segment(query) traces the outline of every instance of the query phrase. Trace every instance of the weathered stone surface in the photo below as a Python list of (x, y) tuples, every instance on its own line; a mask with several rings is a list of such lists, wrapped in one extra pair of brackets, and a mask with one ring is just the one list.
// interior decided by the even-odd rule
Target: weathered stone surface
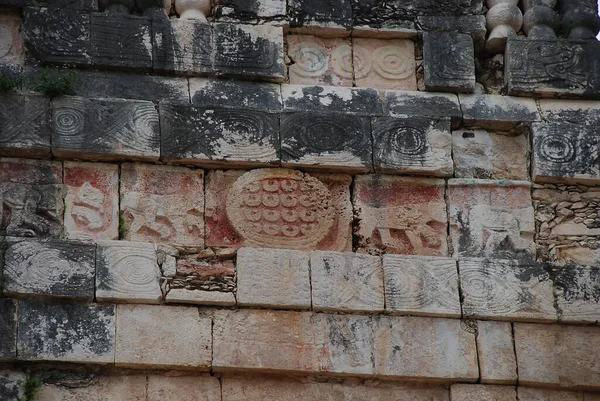
[(255, 306), (266, 306), (277, 308), (309, 309), (311, 305), (311, 292), (309, 268), (309, 255), (303, 252), (295, 251), (252, 248), (241, 248), (237, 253), (237, 300), (240, 305)]
[(266, 111), (280, 111), (282, 107), (282, 98), (280, 86), (276, 84), (261, 82), (198, 78), (189, 78), (189, 85), (192, 104), (196, 106), (234, 108), (245, 108)]
[(500, 181), (461, 179), (450, 179), (448, 191), (450, 226), (450, 233), (454, 250), (459, 256), (478, 257), (490, 257), (504, 259), (531, 259), (535, 252), (533, 237), (535, 231), (534, 212), (531, 203), (530, 183), (522, 181)]
[(236, 22), (241, 21), (253, 21), (265, 22), (280, 21), (286, 17), (286, 12), (287, 0), (219, 0), (213, 12), (218, 20), (224, 20)]
[(235, 265), (233, 259), (222, 259), (225, 257), (235, 258), (236, 251), (232, 249), (216, 249), (216, 255), (211, 249), (206, 249), (200, 253), (210, 253), (214, 255), (212, 259), (206, 259), (192, 256), (188, 258), (178, 258), (176, 269), (176, 276), (170, 283), (170, 288), (182, 288), (195, 289), (207, 291), (218, 291), (231, 292), (235, 291), (236, 283), (235, 277), (236, 271)]
[[(16, 358), (17, 316), (16, 314), (17, 310), (17, 306), (15, 301), (9, 298), (1, 298), (0, 303), (0, 361), (12, 360)], [(2, 393), (2, 376), (0, 376), (0, 396)]]
[(213, 67), (216, 74), (227, 76), (237, 76), (281, 82), (285, 77), (285, 70), (283, 40), (283, 28), (279, 27), (266, 25), (260, 26), (242, 25), (223, 23), (213, 24), (214, 35)]
[(370, 318), (362, 316), (315, 314), (308, 312), (301, 312), (250, 310), (226, 311), (218, 311), (214, 319), (213, 336), (213, 370), (251, 370), (290, 372), (325, 372), (343, 374), (373, 374), (373, 365), (371, 351), (373, 345)]
[(573, 100), (569, 101), (562, 99), (539, 99), (539, 104), (542, 117), (549, 122), (560, 122), (580, 124), (593, 125), (600, 121), (600, 101), (578, 100)]
[(597, 389), (600, 382), (600, 347), (596, 346), (600, 343), (600, 327), (585, 327), (554, 325), (527, 324), (514, 323), (515, 345), (519, 376), (519, 383), (523, 385), (557, 385), (574, 389), (584, 388)]
[(310, 175), (293, 170), (279, 169), (260, 169), (248, 172), (233, 170), (226, 171), (214, 170), (207, 175), (206, 194), (206, 246), (235, 247), (246, 246), (268, 248), (282, 248), (304, 250), (322, 250), (349, 251), (351, 247), (351, 231), (352, 209), (349, 191), (351, 176), (339, 174), (318, 174)]
[(207, 305), (230, 306), (236, 305), (235, 295), (231, 292), (193, 290), (182, 288), (171, 288), (164, 299), (166, 303), (188, 304)]
[(523, 134), (516, 136), (501, 135), (492, 132), (480, 130), (461, 130), (452, 132), (452, 150), (455, 177), (460, 178), (494, 179), (501, 180), (528, 180), (529, 156), (529, 139)]
[(447, 217), (444, 197), (445, 191), (445, 184), (443, 180), (435, 179), (398, 177), (385, 175), (365, 175), (356, 177), (353, 198), (355, 213), (359, 220), (358, 232), (357, 232), (359, 252), (378, 253), (384, 252), (389, 253), (437, 256), (447, 256)]
[(118, 239), (119, 220), (118, 216), (119, 203), (118, 194), (119, 182), (118, 165), (114, 164), (86, 163), (72, 162), (65, 161), (64, 166), (64, 180), (67, 191), (65, 202), (66, 208), (64, 218), (66, 237), (73, 239)]
[[(14, 95), (0, 97), (0, 154), (13, 157), (39, 157), (50, 158), (50, 119), (51, 107), (49, 99), (41, 96), (26, 96)], [(0, 34), (2, 28), (0, 25)]]
[(398, 314), (451, 317), (461, 317), (461, 308), (458, 285), (458, 273), (455, 260), (449, 258), (388, 255), (383, 256), (386, 308), (386, 312)]
[(385, 89), (417, 90), (414, 42), (402, 39), (388, 40), (365, 38), (354, 38), (352, 42), (353, 46), (352, 52), (355, 82), (357, 86)]
[(506, 52), (506, 78), (509, 94), (550, 96), (599, 98), (600, 88), (600, 69), (599, 64), (600, 44), (593, 40), (586, 41), (544, 40), (518, 40), (512, 39), (508, 41)]
[(155, 250), (153, 244), (124, 241), (98, 241), (96, 269), (96, 298), (100, 301), (109, 301), (118, 300), (130, 302), (149, 303), (158, 303), (162, 296), (159, 281), (161, 275)]
[(469, 382), (475, 381), (479, 378), (475, 335), (463, 328), (460, 320), (454, 319), (411, 317), (390, 317), (382, 316), (374, 318), (374, 353), (375, 373), (384, 376), (392, 376), (402, 378), (414, 378), (434, 380), (457, 380)]
[(477, 344), (481, 381), (482, 383), (505, 384), (517, 384), (517, 378), (516, 361), (511, 322), (477, 321)]
[(497, 95), (461, 95), (459, 97), (464, 123), (469, 127), (480, 127), (485, 129), (501, 131), (509, 131), (518, 127), (524, 124), (529, 125), (534, 122), (541, 121), (535, 100)]
[(9, 238), (4, 255), (4, 293), (11, 296), (40, 295), (55, 297), (66, 297), (91, 301), (94, 297), (95, 252), (95, 246), (86, 244), (57, 241), (46, 242), (42, 241), (22, 240), (15, 238)]
[(288, 14), (290, 21), (290, 27), (293, 32), (308, 33), (314, 33), (322, 37), (332, 36), (337, 37), (349, 35), (352, 24), (352, 20), (353, 12), (350, 0), (303, 0), (288, 0)]
[(423, 36), (424, 80), (426, 91), (433, 91), (461, 93), (472, 93), (475, 88), (475, 67), (473, 39), (467, 34), (452, 32), (425, 32)]
[(121, 168), (121, 203), (122, 219), (124, 234), (122, 239), (137, 241), (202, 247), (204, 243), (204, 175), (202, 170), (194, 170), (183, 167), (163, 166), (143, 164), (123, 164)]
[(401, 174), (408, 173), (412, 174), (431, 175), (444, 177), (452, 175), (453, 167), (451, 155), (452, 139), (450, 131), (450, 119), (444, 119), (433, 120), (426, 118), (411, 118), (377, 117), (372, 120), (372, 129), (374, 145), (374, 153), (373, 157), (375, 169), (380, 172)]
[(147, 401), (162, 401), (166, 399), (171, 399), (176, 400), (183, 399), (191, 401), (221, 401), (221, 388), (219, 378), (211, 376), (196, 376), (180, 377), (158, 376), (148, 376), (148, 390)]
[(418, 31), (415, 25), (414, 21), (402, 20), (389, 21), (389, 24), (380, 27), (376, 27), (369, 25), (355, 25), (352, 29), (352, 38), (365, 38), (388, 39), (416, 39), (418, 36)]
[(26, 380), (26, 376), (22, 371), (12, 370), (7, 369), (5, 370), (0, 370), (0, 395), (1, 399), (9, 401), (16, 401), (21, 400), (24, 395), (23, 388)]
[(117, 305), (117, 322), (115, 362), (117, 366), (132, 367), (195, 369), (208, 369), (211, 363), (212, 340), (211, 335), (211, 318), (200, 317), (197, 308), (166, 306), (132, 305)]
[(19, 13), (15, 11), (3, 10), (3, 14), (0, 18), (0, 35), (2, 39), (0, 42), (0, 64), (23, 64), (24, 52), (22, 40), (19, 31), (21, 20)]
[(37, 5), (50, 8), (58, 8), (62, 9), (64, 8), (77, 10), (84, 11), (98, 11), (98, 0), (51, 0), (47, 2), (33, 2)]
[(372, 166), (371, 125), (369, 118), (340, 114), (305, 112), (281, 114), (280, 121), (281, 153), (282, 165), (288, 167), (317, 168), (344, 171), (369, 171)]
[(446, 16), (437, 15), (432, 16), (423, 16), (417, 17), (417, 25), (422, 31), (437, 32), (442, 32), (446, 31), (457, 32), (472, 35), (476, 48), (482, 48), (485, 41), (486, 29), (486, 18), (482, 15)]
[(600, 308), (597, 307), (600, 302), (600, 267), (571, 265), (567, 265), (559, 270), (553, 279), (555, 288), (556, 303), (559, 314), (559, 320), (564, 322), (587, 323), (600, 322)]
[(587, 394), (584, 399), (584, 394), (575, 392), (555, 390), (549, 389), (531, 388), (519, 386), (517, 389), (518, 397), (518, 401), (585, 401), (593, 401), (593, 399), (588, 399)]
[(352, 48), (348, 39), (336, 38), (326, 39), (308, 35), (287, 35), (288, 48), (287, 53), (293, 64), (289, 66), (289, 84), (308, 84), (342, 86), (352, 86), (353, 78)]
[(452, 384), (450, 392), (450, 396), (453, 401), (478, 401), (482, 400), (491, 401), (517, 401), (517, 392), (515, 387), (509, 386), (488, 385), (474, 384)]
[(279, 164), (279, 148), (278, 116), (273, 113), (244, 109), (235, 109), (197, 107), (161, 102), (160, 107), (161, 143), (161, 156), (163, 160), (198, 164), (215, 163), (227, 161), (230, 167), (232, 162), (239, 166), (248, 166), (264, 164)]
[(314, 311), (382, 312), (384, 308), (383, 270), (380, 257), (351, 253), (344, 253), (315, 251), (310, 253), (310, 267), (312, 298), (312, 306)]
[(281, 88), (284, 110), (291, 111), (320, 112), (326, 112), (352, 114), (367, 116), (381, 115), (384, 114), (382, 101), (377, 90), (372, 88), (358, 88), (296, 85), (282, 84)]
[(92, 305), (80, 303), (62, 303), (58, 304), (34, 300), (27, 301), (21, 300), (19, 305), (17, 350), (20, 359), (32, 361), (58, 361), (84, 363), (113, 363), (115, 355), (115, 307), (111, 305)]
[(389, 115), (393, 117), (413, 118), (414, 117), (426, 117), (435, 119), (451, 117), (453, 128), (457, 128), (462, 120), (462, 114), (458, 100), (456, 95), (440, 93), (436, 94), (411, 91), (385, 91), (385, 98)]
[(98, 66), (109, 67), (124, 67), (132, 69), (152, 69), (152, 59), (151, 20), (147, 17), (141, 17), (133, 15), (109, 13), (92, 13), (90, 24), (90, 44), (93, 63)]
[(80, 400), (93, 401), (146, 401), (146, 376), (139, 375), (135, 376), (104, 376), (100, 377), (93, 383), (82, 387), (64, 386), (56, 384), (43, 384), (39, 393), (36, 399), (38, 401), (76, 401)]

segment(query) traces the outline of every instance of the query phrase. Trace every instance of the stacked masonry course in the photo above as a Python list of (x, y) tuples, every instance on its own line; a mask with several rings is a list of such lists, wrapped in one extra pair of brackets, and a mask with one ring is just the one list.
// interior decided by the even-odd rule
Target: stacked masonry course
[(600, 43), (594, 39), (600, 29), (596, 0), (411, 0), (47, 0), (0, 0), (0, 359), (0, 401), (180, 401), (419, 400), (600, 401)]

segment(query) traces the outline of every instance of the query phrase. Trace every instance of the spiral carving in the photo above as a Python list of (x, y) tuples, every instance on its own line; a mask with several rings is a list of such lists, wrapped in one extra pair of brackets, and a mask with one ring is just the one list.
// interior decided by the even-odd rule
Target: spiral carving
[(405, 79), (414, 74), (412, 63), (407, 63), (402, 54), (401, 50), (396, 46), (386, 46), (376, 50), (373, 55), (373, 68), (379, 75), (386, 79), (397, 80)]
[(371, 70), (372, 66), (372, 59), (369, 51), (366, 47), (360, 46), (354, 46), (353, 53), (354, 69), (355, 79), (361, 79), (367, 77)]
[(573, 161), (577, 156), (576, 149), (576, 145), (573, 138), (564, 135), (556, 134), (551, 134), (542, 138), (539, 144), (539, 154), (548, 161), (555, 163), (568, 163)]
[(520, 30), (523, 23), (523, 14), (517, 5), (520, 0), (487, 0), (489, 10), (486, 16), (487, 22), (487, 28), (490, 33), (486, 45), (487, 50), (495, 54), (503, 53), (505, 49), (507, 40), (510, 37), (516, 36), (516, 32)]
[(290, 56), (294, 61), (295, 63), (293, 67), (296, 74), (306, 77), (317, 77), (323, 75), (329, 68), (329, 59), (325, 49), (315, 43), (298, 43), (291, 48), (289, 52)]
[(84, 129), (85, 123), (85, 117), (84, 113), (85, 109), (85, 103), (84, 99), (71, 99), (61, 102), (60, 100), (54, 102), (54, 113), (53, 117), (54, 121), (54, 125), (57, 134), (61, 136), (72, 137), (80, 135)]
[(343, 78), (349, 79), (353, 79), (353, 69), (352, 50), (350, 46), (346, 44), (338, 47), (332, 52), (331, 57), (331, 66), (334, 72), (339, 76)]
[(404, 120), (395, 120), (391, 119), (378, 126), (378, 132), (382, 137), (382, 147), (388, 151), (393, 151), (401, 155), (409, 157), (425, 155), (428, 152), (429, 146), (426, 133), (422, 129), (408, 125)]

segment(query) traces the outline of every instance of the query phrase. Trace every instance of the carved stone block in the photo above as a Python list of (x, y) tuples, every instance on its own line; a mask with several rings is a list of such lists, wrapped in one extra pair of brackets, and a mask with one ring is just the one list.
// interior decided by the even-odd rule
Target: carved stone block
[(90, 42), (92, 59), (95, 65), (105, 67), (124, 67), (132, 69), (151, 69), (153, 65), (152, 60), (151, 18), (122, 14), (92, 13), (90, 26), (91, 31)]
[(554, 279), (556, 303), (559, 314), (559, 320), (563, 322), (584, 323), (592, 323), (600, 321), (600, 311), (597, 306), (600, 301), (600, 267), (568, 265), (558, 270)]
[(313, 311), (375, 312), (382, 312), (384, 308), (383, 273), (380, 257), (352, 253), (346, 253), (314, 251), (310, 256), (310, 263), (312, 298)]
[(491, 130), (502, 131), (510, 131), (522, 125), (529, 125), (534, 122), (541, 121), (535, 100), (497, 95), (460, 95), (459, 97), (464, 122), (467, 127), (478, 127)]
[(458, 275), (456, 263), (453, 259), (436, 257), (422, 257), (391, 255), (383, 255), (383, 262), (386, 305), (386, 312), (398, 314), (450, 317), (461, 317), (458, 283)]
[(462, 112), (456, 95), (440, 93), (436, 94), (419, 92), (403, 91), (386, 91), (385, 95), (388, 111), (390, 116), (395, 117), (414, 118), (412, 117), (426, 117), (436, 119), (451, 117), (453, 129), (458, 127), (462, 121)]
[(53, 121), (52, 144), (53, 154), (58, 157), (66, 157), (89, 158), (95, 160), (116, 160), (129, 159), (155, 161), (160, 157), (159, 139), (160, 135), (158, 114), (152, 102), (118, 99), (89, 99), (78, 97), (62, 97), (53, 101)]
[[(15, 359), (17, 355), (16, 350), (17, 324), (17, 306), (15, 301), (9, 298), (2, 298), (0, 301), (0, 337), (2, 340), (0, 343), (0, 361), (7, 361)], [(0, 395), (2, 395), (1, 390), (2, 386), (0, 384)]]
[(353, 48), (353, 61), (355, 82), (357, 86), (385, 89), (396, 89), (417, 91), (415, 55), (414, 43), (409, 40), (398, 39), (388, 40), (365, 38), (354, 38), (352, 42)]
[(451, 399), (465, 401), (490, 400), (517, 401), (517, 394), (515, 386), (484, 385), (480, 384), (453, 384), (450, 391)]
[(79, 303), (48, 303), (48, 301), (28, 300), (21, 300), (19, 304), (19, 313), (18, 320), (19, 328), (17, 346), (21, 359), (31, 361), (53, 361), (108, 364), (114, 362), (115, 354), (115, 306)]
[(533, 143), (533, 179), (538, 182), (550, 182), (596, 184), (600, 183), (600, 138), (597, 131), (597, 126), (593, 123), (588, 125), (555, 121), (539, 123), (532, 125)]
[(351, 251), (351, 230), (352, 210), (349, 191), (351, 176), (339, 174), (320, 174), (310, 175), (293, 170), (281, 169), (260, 169), (248, 172), (232, 170), (227, 171), (213, 170), (207, 175), (206, 192), (206, 246), (233, 247), (247, 246), (263, 248), (283, 248), (307, 251), (320, 250)]
[(452, 176), (453, 166), (451, 154), (452, 140), (450, 129), (450, 119), (433, 120), (426, 118), (409, 118), (377, 117), (372, 120), (372, 129), (374, 145), (373, 161), (376, 171), (385, 173), (400, 174), (414, 174), (445, 177)]
[(508, 322), (477, 321), (477, 345), (481, 379), (481, 383), (504, 384), (517, 384), (516, 358), (514, 348), (512, 328), (512, 324)]
[(70, 162), (66, 161), (64, 165), (64, 180), (67, 191), (65, 202), (66, 209), (64, 219), (66, 237), (73, 239), (118, 239), (119, 231), (119, 201), (118, 197), (119, 185), (119, 169), (117, 164), (86, 163)]
[(306, 112), (281, 114), (280, 120), (282, 166), (310, 168), (314, 166), (346, 172), (353, 171), (369, 171), (372, 166), (371, 125), (369, 119), (365, 117), (337, 114)]
[(333, 87), (329, 86), (307, 86), (282, 84), (281, 88), (284, 110), (289, 111), (324, 112), (341, 113), (365, 116), (384, 115), (383, 104), (376, 89), (370, 88)]
[(22, 240), (12, 238), (8, 241), (4, 256), (4, 280), (5, 285), (4, 293), (11, 296), (36, 295), (55, 297), (65, 297), (92, 301), (94, 297), (95, 251), (95, 245), (57, 241), (44, 242), (40, 241)]
[(264, 112), (247, 109), (232, 109), (197, 107), (165, 103), (160, 103), (161, 135), (161, 155), (164, 160), (189, 164), (222, 163), (227, 160), (229, 168), (234, 161), (237, 165), (246, 167), (264, 164), (274, 164), (279, 162), (278, 149), (279, 140), (278, 129), (278, 116), (273, 113)]
[(216, 74), (227, 76), (237, 76), (249, 78), (270, 80), (280, 82), (285, 78), (285, 70), (282, 27), (265, 25), (261, 26), (242, 25), (223, 23), (213, 24), (214, 35), (213, 67)]
[(282, 107), (282, 98), (280, 85), (276, 84), (259, 82), (216, 79), (194, 78), (189, 78), (189, 89), (193, 106), (206, 107), (241, 108), (247, 108), (264, 111), (272, 111), (279, 112)]
[(535, 247), (533, 240), (535, 230), (534, 217), (529, 182), (519, 181), (497, 181), (462, 179), (451, 179), (449, 182), (448, 195), (450, 223), (450, 231), (454, 252), (460, 256), (477, 257), (485, 257), (503, 259), (521, 259), (530, 260), (535, 254)]
[(183, 167), (164, 166), (143, 164), (123, 164), (121, 168), (121, 206), (124, 233), (123, 239), (137, 241), (203, 247), (204, 241), (204, 196), (203, 183), (204, 175), (202, 170), (194, 170)]
[(423, 36), (424, 78), (425, 87), (427, 91), (472, 93), (475, 88), (475, 67), (473, 39), (467, 34), (452, 32), (425, 32)]
[(124, 241), (99, 241), (97, 251), (96, 276), (96, 298), (100, 301), (112, 301), (117, 300), (138, 303), (158, 303), (162, 297), (159, 281), (161, 275), (155, 250), (153, 244)]
[(534, 263), (522, 264), (517, 261), (491, 259), (467, 258), (459, 261), (459, 267), (463, 300), (463, 313), (470, 317), (512, 320), (537, 321), (557, 321), (557, 314), (554, 305), (554, 300), (552, 284), (549, 273), (543, 265)]
[(352, 25), (352, 18), (353, 12), (350, 0), (288, 0), (288, 14), (290, 21), (290, 28), (292, 32), (309, 33), (314, 33), (321, 37), (334, 37), (349, 36)]
[(290, 309), (309, 309), (311, 305), (311, 291), (309, 269), (309, 254), (298, 251), (252, 248), (241, 248), (237, 254), (237, 301), (240, 305)]
[(510, 94), (519, 95), (539, 95), (549, 97), (557, 95), (564, 97), (600, 98), (600, 43), (594, 40), (582, 41), (548, 40), (508, 40), (506, 52), (506, 74), (505, 79)]
[(5, 9), (0, 17), (0, 41), (0, 64), (22, 64), (24, 60), (24, 52), (22, 40), (19, 30), (21, 22), (20, 16), (17, 12), (6, 10)]
[(287, 54), (293, 63), (289, 68), (289, 84), (310, 84), (340, 86), (352, 86), (353, 78), (352, 49), (348, 39), (337, 38), (325, 39), (309, 35), (287, 35), (287, 41), (288, 45)]
[(447, 223), (446, 206), (444, 198), (445, 184), (443, 180), (436, 179), (400, 177), (385, 175), (363, 175), (355, 177), (353, 200), (355, 215), (359, 220), (357, 236), (359, 252), (372, 253), (388, 253), (435, 256), (447, 256)]
[[(0, 154), (13, 157), (37, 157), (50, 158), (50, 119), (51, 107), (49, 99), (41, 96), (18, 96), (1, 96), (0, 101)], [(0, 34), (2, 29), (0, 25)]]

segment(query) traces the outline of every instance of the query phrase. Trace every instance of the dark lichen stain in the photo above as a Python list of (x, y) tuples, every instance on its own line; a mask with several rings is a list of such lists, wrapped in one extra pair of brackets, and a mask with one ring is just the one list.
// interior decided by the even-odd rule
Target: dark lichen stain
[[(555, 280), (555, 285), (557, 289), (562, 290), (565, 300), (570, 301), (582, 301), (600, 303), (600, 267), (590, 266), (579, 266), (572, 264), (568, 264), (558, 271)], [(579, 277), (584, 277), (584, 280), (580, 280)]]

